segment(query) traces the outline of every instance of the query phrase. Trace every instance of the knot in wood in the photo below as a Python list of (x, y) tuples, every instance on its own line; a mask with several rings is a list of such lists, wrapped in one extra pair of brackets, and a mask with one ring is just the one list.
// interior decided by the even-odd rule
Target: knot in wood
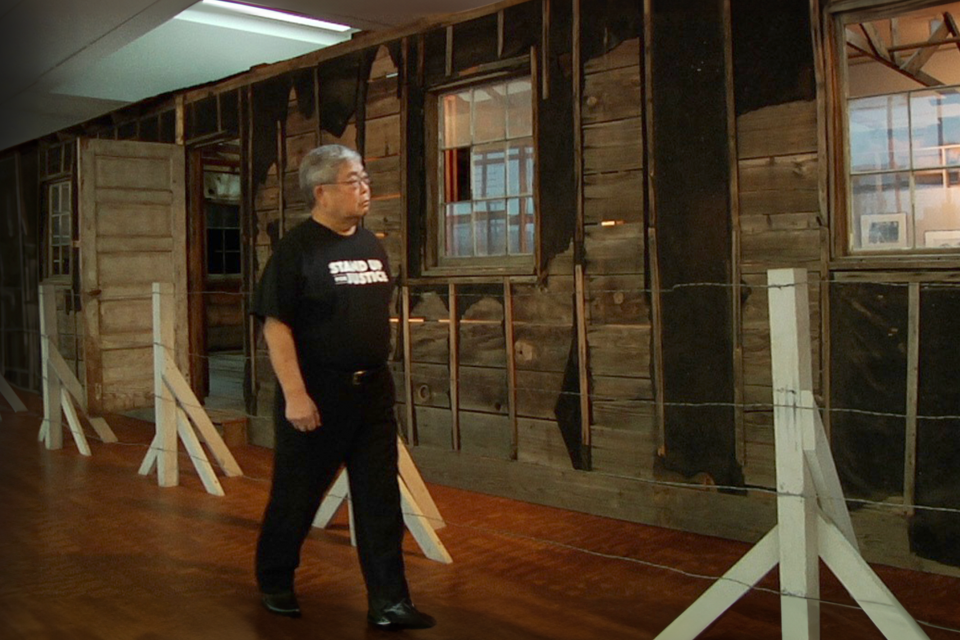
[(529, 362), (533, 360), (535, 353), (535, 347), (530, 343), (525, 341), (519, 340), (515, 342), (515, 352), (517, 360), (523, 362)]

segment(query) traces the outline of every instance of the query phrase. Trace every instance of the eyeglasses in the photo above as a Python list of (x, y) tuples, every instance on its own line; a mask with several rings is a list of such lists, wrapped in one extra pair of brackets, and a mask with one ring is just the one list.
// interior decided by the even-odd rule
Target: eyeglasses
[(336, 185), (347, 185), (355, 189), (359, 188), (361, 185), (369, 187), (371, 183), (370, 175), (364, 174), (360, 176), (355, 177), (345, 181), (339, 182), (323, 183), (323, 186)]

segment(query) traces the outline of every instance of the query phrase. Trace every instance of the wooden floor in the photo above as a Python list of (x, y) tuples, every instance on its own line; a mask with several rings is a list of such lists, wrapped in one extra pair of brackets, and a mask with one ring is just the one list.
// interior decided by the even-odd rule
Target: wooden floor
[[(261, 610), (252, 578), (252, 554), (259, 520), (267, 495), (271, 452), (250, 445), (234, 451), (247, 477), (223, 480), (226, 498), (206, 495), (189, 461), (183, 457), (181, 487), (163, 489), (136, 473), (152, 435), (150, 425), (129, 420), (111, 421), (123, 445), (91, 442), (93, 458), (81, 457), (67, 435), (64, 450), (49, 452), (37, 443), (39, 401), (27, 396), (33, 414), (13, 414), (3, 400), (0, 427), (0, 638), (67, 640), (221, 640), (330, 638), (344, 640), (390, 636), (365, 627), (365, 599), (355, 558), (343, 520), (327, 531), (315, 531), (306, 544), (297, 586), (305, 613), (301, 620), (279, 619)], [(408, 535), (408, 575), (417, 605), (438, 617), (437, 628), (403, 634), (440, 640), (564, 640), (652, 638), (709, 586), (709, 581), (688, 574), (719, 576), (748, 549), (748, 545), (558, 510), (431, 485), (435, 499), (450, 525), (439, 533), (455, 560), (448, 567), (425, 559)], [(916, 618), (952, 628), (960, 628), (960, 580), (879, 567), (880, 575)], [(738, 603), (701, 638), (739, 640), (779, 638), (779, 598), (756, 590)], [(822, 638), (852, 640), (882, 637), (860, 610), (825, 604), (822, 608)], [(852, 602), (831, 577), (824, 572), (823, 598), (848, 604)], [(931, 639), (960, 638), (955, 632), (926, 628)], [(776, 581), (769, 576), (762, 586), (776, 589)]]

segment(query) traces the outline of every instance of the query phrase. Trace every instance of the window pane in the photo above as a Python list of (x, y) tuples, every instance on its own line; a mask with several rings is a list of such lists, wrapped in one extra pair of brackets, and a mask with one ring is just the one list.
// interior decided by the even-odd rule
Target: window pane
[(506, 139), (506, 105), (505, 84), (479, 87), (474, 89), (473, 97), (474, 117), (474, 126), (473, 143)]
[(240, 247), (240, 234), (239, 229), (229, 229), (224, 231), (224, 249), (230, 251), (239, 251)]
[(470, 203), (446, 205), (445, 225), (446, 255), (451, 256), (466, 257), (474, 255), (473, 226)]
[(903, 95), (890, 95), (851, 100), (849, 104), (850, 152), (851, 171), (858, 172), (909, 168), (909, 129), (907, 109), (907, 98)]
[(58, 215), (52, 215), (51, 218), (51, 242), (52, 246), (56, 246), (60, 244), (60, 231), (61, 217)]
[(506, 173), (505, 152), (503, 144), (474, 147), (472, 155), (473, 175), (473, 190), (475, 198), (503, 197), (506, 193)]
[(507, 195), (515, 195), (528, 194), (533, 192), (533, 152), (532, 139), (512, 141), (508, 143), (508, 180)]
[(471, 144), (470, 116), (471, 94), (469, 90), (459, 93), (446, 95), (441, 97), (441, 107), (442, 139), (441, 144), (442, 148), (450, 148), (467, 146)]
[(909, 246), (908, 228), (911, 217), (909, 173), (852, 176), (853, 210), (854, 214), (853, 227), (853, 247), (875, 250), (905, 248)]
[(219, 252), (209, 252), (207, 256), (207, 270), (208, 274), (213, 274), (218, 275), (224, 273), (223, 253)]
[(913, 144), (913, 158), (914, 168), (949, 166), (960, 166), (960, 92), (956, 89), (937, 90), (920, 92), (911, 95), (911, 113)]
[(60, 230), (59, 245), (68, 246), (71, 244), (71, 236), (70, 219), (69, 215), (62, 215), (60, 218)]
[(225, 205), (224, 220), (225, 227), (232, 229), (240, 229), (240, 213), (238, 205)]
[(483, 256), (496, 255), (504, 255), (506, 251), (506, 213), (504, 200), (492, 200), (474, 203), (474, 212), (477, 255)]
[(224, 272), (227, 274), (241, 274), (241, 267), (240, 252), (229, 252), (225, 254), (224, 263)]
[(470, 147), (449, 149), (442, 152), (441, 160), (444, 179), (444, 202), (450, 203), (472, 200), (472, 190), (470, 182)]
[(508, 252), (511, 254), (517, 254), (521, 253), (521, 239), (522, 235), (521, 228), (522, 221), (521, 216), (521, 199), (517, 198), (512, 198), (507, 201), (508, 227)]
[(532, 98), (531, 83), (529, 79), (520, 79), (507, 83), (507, 137), (512, 138), (532, 136)]
[(960, 169), (916, 172), (915, 177), (914, 212), (916, 217), (917, 245), (921, 247), (932, 248), (960, 247)]
[(53, 185), (50, 190), (51, 202), (51, 212), (58, 212), (60, 209), (60, 192), (59, 185)]

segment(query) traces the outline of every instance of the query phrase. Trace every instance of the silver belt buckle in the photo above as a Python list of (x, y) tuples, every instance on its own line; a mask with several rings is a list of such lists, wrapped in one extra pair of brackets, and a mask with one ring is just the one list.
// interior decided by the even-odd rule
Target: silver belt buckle
[(363, 378), (367, 372), (366, 370), (361, 370), (351, 373), (351, 384), (354, 386), (360, 386)]

